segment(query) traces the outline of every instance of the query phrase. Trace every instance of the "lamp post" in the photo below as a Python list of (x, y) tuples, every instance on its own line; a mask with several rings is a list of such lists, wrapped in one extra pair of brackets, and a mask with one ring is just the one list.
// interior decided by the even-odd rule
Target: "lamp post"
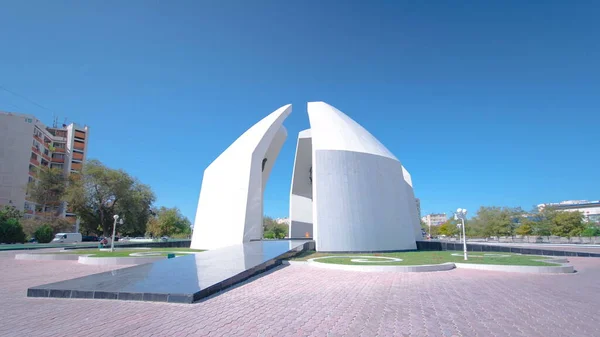
[(432, 239), (431, 230), (431, 222), (432, 221), (428, 220), (429, 234), (429, 238), (427, 239), (431, 240)]
[[(111, 250), (109, 251), (113, 252), (114, 250), (115, 233), (116, 229), (117, 221), (119, 219), (119, 215), (116, 215), (116, 213), (113, 217), (114, 219), (112, 236), (111, 243)], [(123, 219), (120, 219), (119, 224), (123, 225)]]
[(466, 209), (458, 208), (455, 214), (455, 218), (456, 218), (461, 220), (462, 234), (463, 244), (464, 256), (464, 260), (468, 260), (465, 229), (465, 223), (464, 221), (466, 217), (467, 211)]

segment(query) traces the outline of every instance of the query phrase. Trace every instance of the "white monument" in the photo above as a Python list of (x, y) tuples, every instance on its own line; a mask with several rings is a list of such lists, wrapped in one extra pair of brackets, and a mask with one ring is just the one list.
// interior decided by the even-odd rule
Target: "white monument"
[[(339, 110), (323, 102), (309, 102), (308, 109), (310, 128), (299, 133), (290, 192), (290, 238), (313, 237), (318, 251), (387, 251), (416, 249), (415, 240), (422, 238), (410, 174), (393, 154), (364, 128)], [(273, 164), (286, 137), (286, 132), (281, 122), (290, 114), (291, 107), (286, 105), (266, 117), (241, 136), (205, 170), (196, 217), (191, 248), (212, 249), (262, 239), (263, 191)]]

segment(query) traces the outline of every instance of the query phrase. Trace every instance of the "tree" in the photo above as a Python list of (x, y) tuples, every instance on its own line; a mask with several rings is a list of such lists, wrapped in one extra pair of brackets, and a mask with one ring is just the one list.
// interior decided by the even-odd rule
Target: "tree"
[(46, 224), (40, 227), (34, 232), (34, 236), (39, 243), (47, 243), (51, 241), (52, 241), (54, 235), (53, 228)]
[(529, 222), (523, 222), (518, 228), (517, 227), (515, 231), (517, 235), (526, 236), (528, 236), (532, 234), (533, 233), (533, 229)]
[(34, 233), (35, 233), (37, 229), (45, 225), (49, 226), (54, 234), (62, 232), (72, 231), (73, 224), (63, 218), (57, 217), (50, 218), (46, 217), (47, 218), (37, 218), (23, 219), (21, 222), (24, 231), (27, 236), (31, 237), (35, 237)]
[(482, 233), (486, 236), (513, 236), (519, 218), (523, 212), (520, 208), (496, 207), (487, 207), (481, 206), (477, 212), (476, 218), (473, 222), (482, 228)]
[(152, 213), (156, 214), (148, 219), (146, 231), (155, 237), (168, 236), (183, 236), (188, 237), (191, 233), (191, 222), (184, 216), (183, 216), (178, 208), (171, 208), (161, 207)]
[(24, 242), (26, 238), (19, 220), (22, 216), (22, 213), (13, 206), (6, 206), (0, 210), (0, 243), (20, 243)]
[(438, 231), (440, 235), (452, 236), (458, 233), (458, 228), (456, 224), (453, 220), (448, 220), (439, 226)]
[(42, 167), (38, 173), (38, 180), (28, 184), (27, 189), (29, 200), (33, 201), (39, 205), (42, 212), (46, 212), (46, 206), (49, 206), (53, 208), (58, 208), (54, 216), (58, 216), (62, 203), (66, 189), (66, 183), (67, 181), (61, 169), (54, 168)]
[(578, 236), (582, 233), (585, 228), (585, 224), (583, 221), (583, 213), (579, 212), (566, 212), (557, 212), (552, 221), (553, 226), (551, 230), (553, 235), (555, 235), (569, 238), (573, 236)]
[(81, 174), (71, 175), (66, 195), (66, 199), (70, 208), (82, 219), (82, 229), (87, 231), (96, 232), (100, 231), (104, 236), (108, 236), (111, 231), (113, 223), (113, 215), (117, 214), (125, 220), (120, 232), (143, 233), (148, 219), (150, 207), (155, 198), (154, 194), (148, 186), (142, 184), (137, 180), (122, 170), (110, 169), (97, 160), (91, 160), (85, 164)]
[(288, 236), (289, 229), (287, 225), (278, 223), (272, 218), (268, 216), (263, 216), (263, 237), (265, 238), (282, 239)]
[(588, 224), (588, 226), (582, 231), (581, 236), (587, 237), (591, 237), (600, 236), (600, 229), (597, 225), (593, 224)]

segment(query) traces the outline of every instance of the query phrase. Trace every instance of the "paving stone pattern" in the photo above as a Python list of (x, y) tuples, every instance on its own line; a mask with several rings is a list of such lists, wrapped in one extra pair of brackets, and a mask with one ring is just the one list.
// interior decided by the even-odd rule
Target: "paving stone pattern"
[(600, 336), (600, 326), (597, 322), (600, 297), (600, 258), (570, 258), (579, 272), (571, 275), (544, 275), (463, 270), (423, 273), (364, 273), (312, 268), (303, 264), (282, 267), (194, 305), (182, 304), (75, 299), (29, 298), (25, 296), (27, 287), (117, 269), (123, 266), (90, 266), (71, 261), (17, 261), (8, 253), (0, 253), (1, 286), (0, 291), (0, 336), (296, 336), (478, 336), (485, 337), (530, 336), (559, 337)]

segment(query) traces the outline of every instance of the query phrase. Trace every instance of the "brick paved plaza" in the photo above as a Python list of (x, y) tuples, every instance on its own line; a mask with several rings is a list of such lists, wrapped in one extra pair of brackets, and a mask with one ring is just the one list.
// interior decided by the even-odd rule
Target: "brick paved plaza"
[(286, 266), (193, 305), (140, 302), (27, 298), (25, 294), (28, 287), (110, 270), (115, 268), (84, 265), (71, 261), (14, 261), (14, 252), (1, 252), (0, 259), (2, 281), (0, 289), (0, 336), (287, 336), (479, 336), (483, 337), (530, 336), (600, 336), (598, 317), (600, 298), (600, 258), (571, 258), (579, 273), (567, 275), (543, 275), (463, 270), (427, 273), (366, 273), (316, 269), (301, 265)]

